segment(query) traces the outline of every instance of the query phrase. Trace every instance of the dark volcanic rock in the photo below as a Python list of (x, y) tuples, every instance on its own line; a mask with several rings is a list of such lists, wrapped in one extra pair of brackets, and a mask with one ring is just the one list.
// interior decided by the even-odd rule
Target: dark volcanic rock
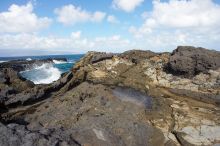
[(92, 57), (90, 61), (92, 63), (96, 63), (107, 59), (111, 59), (112, 58), (114, 54), (110, 53), (102, 53), (96, 52)]
[[(219, 86), (220, 70), (209, 71), (209, 74), (200, 74), (190, 79), (183, 78), (169, 74), (163, 70), (169, 59), (170, 53), (163, 53), (159, 54), (148, 51), (140, 51), (134, 50), (119, 54), (110, 54), (95, 52), (90, 52), (75, 64), (71, 72), (63, 74), (61, 79), (48, 85), (36, 85), (32, 88), (22, 88), (15, 93), (11, 93), (15, 89), (16, 85), (21, 86), (22, 79), (20, 79), (14, 71), (0, 72), (0, 86), (3, 97), (3, 101), (0, 105), (0, 145), (72, 145), (95, 146), (110, 145), (114, 146), (121, 145), (135, 146), (144, 145), (150, 146), (195, 145), (214, 145), (220, 142), (220, 134), (219, 113), (220, 109), (216, 104), (220, 105), (219, 96), (220, 90)], [(219, 64), (209, 60), (204, 52), (209, 51), (204, 49), (188, 49), (181, 51), (174, 52), (171, 57), (170, 62), (173, 56), (178, 55), (192, 60), (195, 64), (185, 70), (194, 69), (190, 74), (196, 74), (199, 69), (203, 72), (211, 68), (206, 63)], [(205, 66), (202, 70), (200, 65)]]
[[(31, 113), (33, 114), (26, 115), (25, 120), (29, 123), (29, 126), (35, 125), (35, 123), (40, 123), (46, 127), (51, 129), (53, 127), (63, 127), (66, 132), (62, 135), (69, 133), (66, 130), (70, 132), (72, 137), (79, 143), (83, 145), (88, 144), (92, 146), (101, 146), (110, 145), (114, 146), (121, 145), (130, 145), (135, 146), (144, 145), (153, 146), (157, 145), (158, 146), (162, 145), (164, 141), (164, 137), (162, 133), (159, 129), (155, 128), (149, 124), (139, 121), (138, 118), (140, 116), (145, 112), (145, 109), (138, 105), (121, 100), (112, 94), (112, 90), (106, 86), (100, 85), (95, 85), (85, 82), (72, 89), (72, 91), (69, 91), (63, 94), (63, 96), (59, 96), (48, 102), (37, 107), (37, 112)], [(26, 109), (30, 111), (32, 109)]]
[(32, 88), (27, 88), (27, 90), (23, 90), (23, 91), (16, 94), (8, 95), (4, 103), (6, 107), (14, 107), (24, 105), (29, 105), (45, 99), (49, 97), (50, 93), (54, 92), (59, 91), (59, 89), (63, 87), (63, 86), (67, 84), (67, 83), (73, 76), (71, 72), (70, 72), (66, 74), (61, 78), (57, 81), (49, 85), (39, 85)]
[(205, 73), (207, 73), (210, 69), (214, 70), (219, 68), (220, 66), (220, 52), (215, 51), (213, 50), (209, 50), (202, 48), (197, 48), (189, 46), (180, 46), (175, 50), (174, 50), (170, 57), (170, 59), (168, 63), (168, 71), (176, 75), (180, 75), (186, 77), (191, 77), (196, 75), (200, 73), (200, 72)]
[[(0, 123), (0, 145), (3, 146), (19, 146), (23, 145), (28, 146), (60, 146), (64, 145), (67, 146), (71, 145), (75, 146), (79, 145), (73, 139), (67, 138), (64, 140), (62, 139), (60, 135), (55, 132), (52, 132), (55, 130), (47, 129), (35, 131), (32, 131), (28, 130), (26, 126), (22, 125), (14, 124), (8, 124), (7, 126)], [(62, 132), (59, 133), (62, 134)]]
[(29, 90), (25, 91), (24, 91), (18, 94), (13, 94), (15, 95), (7, 96), (9, 97), (7, 101), (5, 101), (5, 104), (6, 106), (15, 107), (18, 105), (22, 105), (30, 103), (34, 103), (32, 102), (41, 100), (46, 93), (45, 94), (45, 90), (46, 89), (42, 88), (43, 89), (36, 87)]
[(140, 61), (145, 59), (149, 59), (149, 58), (154, 56), (158, 54), (155, 53), (150, 51), (136, 50), (130, 50), (132, 51), (127, 51), (119, 55), (119, 56), (130, 60), (134, 63), (136, 63), (140, 62)]
[(41, 65), (45, 63), (53, 63), (53, 60), (63, 61), (67, 61), (67, 59), (65, 58), (48, 58), (50, 59), (34, 60), (29, 60), (31, 61), (25, 60), (14, 60), (6, 62), (0, 63), (0, 69), (3, 68), (12, 68), (14, 70), (19, 72), (30, 68), (34, 66), (32, 65)]
[(9, 97), (13, 95), (21, 92), (27, 89), (34, 87), (34, 83), (30, 81), (24, 79), (19, 76), (17, 72), (10, 68), (2, 68), (4, 69), (0, 69), (0, 99), (1, 103), (2, 103), (10, 98)]

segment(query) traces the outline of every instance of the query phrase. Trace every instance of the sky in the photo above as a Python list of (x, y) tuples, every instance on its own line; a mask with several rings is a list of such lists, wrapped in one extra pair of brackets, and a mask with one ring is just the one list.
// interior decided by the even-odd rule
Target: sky
[(117, 53), (132, 49), (150, 50), (156, 52), (170, 52), (178, 46), (185, 45), (190, 46), (203, 47), (209, 49), (220, 50), (220, 0), (0, 0), (0, 56), (15, 56), (61, 54), (80, 54), (89, 51), (114, 52)]

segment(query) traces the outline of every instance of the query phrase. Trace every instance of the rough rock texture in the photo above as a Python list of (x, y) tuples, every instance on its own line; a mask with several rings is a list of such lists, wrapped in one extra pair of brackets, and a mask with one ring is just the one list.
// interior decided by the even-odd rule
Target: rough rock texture
[(173, 74), (180, 75), (187, 77), (191, 77), (197, 75), (202, 72), (203, 73), (208, 73), (209, 70), (215, 70), (219, 68), (220, 66), (220, 52), (214, 51), (215, 50), (211, 51), (203, 48), (197, 48), (189, 46), (180, 46), (175, 50), (174, 50), (170, 57), (168, 64), (169, 71), (173, 73)]
[(22, 78), (22, 77), (19, 76), (17, 72), (10, 68), (2, 68), (4, 69), (0, 69), (0, 102), (2, 103), (10, 98), (9, 97), (9, 96), (20, 93), (21, 92), (27, 89), (34, 87), (34, 84), (32, 82)]
[[(169, 73), (164, 69), (170, 59), (170, 53), (162, 53), (158, 54), (147, 51), (139, 51), (135, 50), (119, 54), (109, 55), (104, 53), (88, 52), (80, 61), (76, 63), (72, 70), (56, 82), (46, 86), (38, 86), (15, 95), (5, 102), (7, 110), (0, 114), (0, 121), (5, 124), (0, 126), (5, 130), (0, 130), (10, 134), (6, 137), (18, 137), (22, 135), (22, 142), (26, 143), (30, 133), (35, 135), (30, 145), (52, 145), (57, 141), (56, 145), (75, 145), (94, 146), (98, 145), (102, 146), (109, 145), (117, 146), (120, 145), (137, 146), (141, 145), (158, 146), (176, 146), (203, 145), (207, 146), (220, 144), (220, 109), (219, 105), (220, 83), (220, 68), (215, 68), (195, 75), (190, 78)], [(11, 140), (4, 140), (0, 141), (5, 145), (10, 145)], [(23, 127), (22, 134), (18, 132), (20, 128), (14, 127)], [(26, 99), (25, 93), (31, 96)], [(0, 133), (0, 138), (6, 133)], [(11, 130), (16, 132), (10, 135)], [(18, 106), (12, 106), (14, 102)], [(18, 145), (24, 144), (18, 141)], [(11, 124), (16, 126), (11, 128)]]
[(0, 69), (5, 68), (10, 68), (14, 70), (14, 71), (18, 71), (19, 72), (29, 68), (32, 68), (34, 64), (35, 65), (39, 65), (38, 66), (43, 64), (46, 63), (53, 63), (53, 61), (54, 59), (58, 61), (67, 61), (67, 59), (65, 58), (50, 58), (50, 59), (34, 60), (14, 60), (6, 62), (0, 63)]
[(95, 63), (103, 60), (110, 59), (114, 56), (113, 55), (112, 53), (105, 53), (99, 52), (101, 53), (95, 53), (95, 56), (94, 54), (90, 61), (91, 63)]
[(30, 131), (26, 126), (17, 124), (8, 124), (7, 126), (0, 123), (0, 145), (3, 146), (79, 146), (79, 144), (74, 140), (68, 137), (64, 138), (63, 139), (61, 134), (63, 134), (62, 130), (48, 129), (41, 129), (33, 131)]
[(57, 91), (65, 85), (72, 77), (73, 76), (71, 72), (66, 74), (61, 78), (61, 79), (55, 82), (50, 85), (40, 85), (30, 88), (25, 89), (27, 90), (21, 90), (23, 91), (15, 94), (11, 94), (7, 95), (4, 101), (4, 105), (7, 107), (14, 107), (22, 105), (27, 105), (32, 104), (34, 103), (45, 99), (48, 98), (51, 93)]
[(130, 50), (132, 51), (127, 51), (119, 55), (120, 57), (125, 58), (132, 61), (133, 63), (137, 63), (144, 59), (147, 59), (156, 55), (156, 53), (150, 51), (134, 50)]

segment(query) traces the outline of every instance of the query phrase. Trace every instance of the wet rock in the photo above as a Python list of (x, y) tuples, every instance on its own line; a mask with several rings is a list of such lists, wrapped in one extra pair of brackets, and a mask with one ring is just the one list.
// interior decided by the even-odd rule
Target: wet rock
[(192, 77), (202, 72), (203, 73), (208, 73), (209, 70), (215, 70), (219, 68), (220, 66), (220, 53), (216, 51), (212, 50), (208, 50), (203, 48), (197, 48), (189, 46), (180, 46), (175, 50), (174, 50), (170, 57), (170, 59), (168, 65), (168, 71), (176, 75), (180, 75), (186, 77)]
[(52, 85), (53, 89), (59, 89), (69, 82), (72, 78), (73, 76), (72, 72), (69, 72), (64, 75), (57, 81), (53, 83), (52, 83), (51, 87)]

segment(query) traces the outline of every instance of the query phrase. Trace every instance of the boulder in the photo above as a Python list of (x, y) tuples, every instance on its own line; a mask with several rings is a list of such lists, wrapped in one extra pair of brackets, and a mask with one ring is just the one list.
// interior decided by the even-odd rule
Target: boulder
[(189, 46), (180, 46), (175, 50), (174, 50), (170, 57), (167, 68), (168, 68), (168, 72), (169, 72), (175, 75), (179, 75), (185, 77), (192, 77), (202, 72), (203, 73), (208, 73), (209, 70), (215, 70), (219, 68), (220, 66), (220, 52), (212, 50), (210, 50), (202, 48), (197, 48)]

